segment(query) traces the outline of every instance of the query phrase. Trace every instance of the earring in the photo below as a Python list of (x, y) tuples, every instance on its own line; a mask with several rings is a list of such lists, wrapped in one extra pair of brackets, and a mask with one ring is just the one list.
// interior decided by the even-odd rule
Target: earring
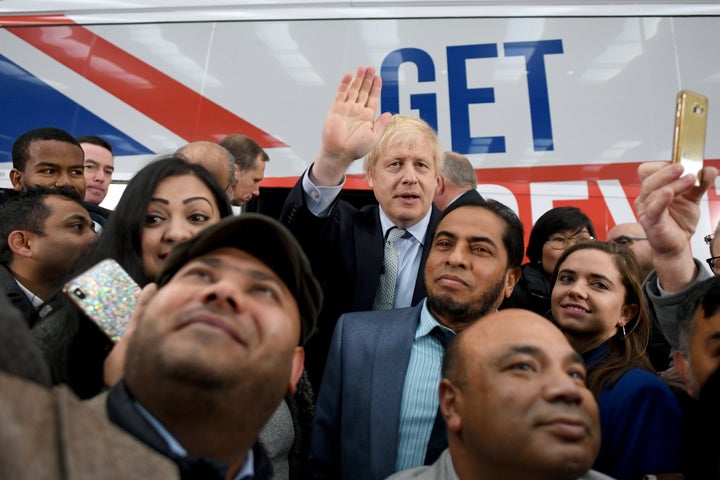
[(623, 324), (621, 324), (622, 332), (623, 337), (627, 336), (626, 335), (625, 325)]

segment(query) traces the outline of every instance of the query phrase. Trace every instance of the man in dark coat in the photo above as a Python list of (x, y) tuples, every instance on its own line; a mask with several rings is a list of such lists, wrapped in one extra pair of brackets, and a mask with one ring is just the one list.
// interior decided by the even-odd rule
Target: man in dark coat
[[(318, 321), (318, 333), (307, 347), (306, 367), (314, 387), (319, 387), (333, 330), (339, 316), (346, 312), (407, 307), (414, 305), (425, 296), (423, 269), (439, 213), (432, 203), (442, 159), (442, 150), (435, 132), (422, 119), (385, 113), (375, 119), (380, 97), (381, 80), (372, 67), (360, 67), (354, 75), (345, 74), (324, 124), (321, 149), (315, 161), (300, 179), (286, 199), (281, 219), (297, 237), (311, 261), (314, 273), (323, 288), (325, 303)], [(338, 198), (352, 162), (365, 156), (364, 169), (369, 183), (379, 204), (358, 209)], [(384, 264), (386, 248), (395, 249), (398, 257), (397, 274), (388, 281), (392, 301), (379, 302), (381, 278), (389, 270)], [(386, 240), (394, 229), (401, 236), (388, 248)]]

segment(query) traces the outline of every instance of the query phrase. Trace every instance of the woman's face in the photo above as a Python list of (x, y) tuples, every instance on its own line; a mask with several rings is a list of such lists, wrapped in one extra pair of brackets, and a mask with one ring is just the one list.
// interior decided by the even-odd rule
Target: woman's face
[(211, 191), (199, 178), (191, 174), (169, 177), (159, 183), (152, 196), (145, 217), (145, 224), (142, 232), (141, 243), (144, 272), (151, 279), (155, 279), (172, 247), (177, 243), (195, 235), (204, 228), (220, 220), (219, 208)]
[(580, 344), (595, 348), (616, 333), (618, 326), (627, 324), (636, 310), (635, 306), (625, 306), (626, 291), (620, 274), (611, 255), (592, 247), (572, 252), (559, 267), (558, 276), (552, 290), (551, 301), (553, 318), (569, 337), (574, 347)]
[(562, 255), (566, 249), (578, 242), (587, 241), (591, 239), (588, 229), (584, 227), (577, 232), (570, 230), (561, 231), (551, 234), (543, 246), (541, 258), (541, 263), (546, 275), (551, 276), (554, 270), (558, 260)]

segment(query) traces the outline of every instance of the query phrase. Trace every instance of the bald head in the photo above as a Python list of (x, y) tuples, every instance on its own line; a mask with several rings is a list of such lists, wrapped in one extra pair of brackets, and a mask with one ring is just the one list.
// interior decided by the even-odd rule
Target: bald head
[(235, 181), (235, 175), (234, 160), (232, 154), (223, 147), (215, 143), (207, 141), (195, 141), (187, 144), (176, 151), (176, 155), (191, 163), (199, 164), (209, 171), (226, 193), (231, 194)]
[(647, 238), (645, 231), (640, 223), (621, 223), (612, 228), (607, 235), (607, 241), (619, 244), (629, 249), (633, 254), (640, 265), (642, 277), (645, 278), (649, 272), (653, 269), (652, 250)]
[(441, 409), (447, 423), (449, 444), (454, 466), (460, 478), (517, 478), (563, 480), (575, 479), (590, 469), (599, 451), (600, 431), (597, 403), (584, 383), (585, 371), (582, 358), (574, 351), (561, 331), (546, 319), (528, 310), (509, 309), (490, 314), (465, 329), (448, 348), (444, 362), (440, 396)]

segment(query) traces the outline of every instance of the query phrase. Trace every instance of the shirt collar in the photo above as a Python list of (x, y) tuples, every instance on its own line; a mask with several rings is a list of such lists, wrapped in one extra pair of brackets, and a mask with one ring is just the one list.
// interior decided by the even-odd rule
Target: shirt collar
[[(137, 410), (151, 425), (163, 439), (167, 444), (172, 453), (180, 457), (188, 457), (187, 452), (177, 440), (167, 431), (163, 425), (138, 402), (134, 400), (133, 405)], [(240, 480), (252, 479), (254, 476), (254, 453), (252, 449), (249, 449), (244, 463), (233, 479)]]
[(26, 296), (30, 301), (33, 306), (37, 310), (40, 317), (44, 317), (52, 311), (52, 307), (39, 297), (33, 293), (26, 287), (16, 279), (15, 280), (21, 290)]
[[(424, 244), (425, 235), (429, 224), (432, 211), (432, 206), (423, 218), (414, 225), (404, 229), (411, 234), (421, 245)], [(395, 226), (393, 222), (386, 215), (381, 207), (379, 207), (379, 212), (383, 235), (383, 239), (389, 229)]]
[(425, 336), (430, 335), (430, 333), (436, 326), (454, 334), (454, 331), (440, 324), (431, 314), (427, 306), (427, 298), (423, 300), (423, 303), (420, 316), (420, 321), (415, 333), (415, 339)]

